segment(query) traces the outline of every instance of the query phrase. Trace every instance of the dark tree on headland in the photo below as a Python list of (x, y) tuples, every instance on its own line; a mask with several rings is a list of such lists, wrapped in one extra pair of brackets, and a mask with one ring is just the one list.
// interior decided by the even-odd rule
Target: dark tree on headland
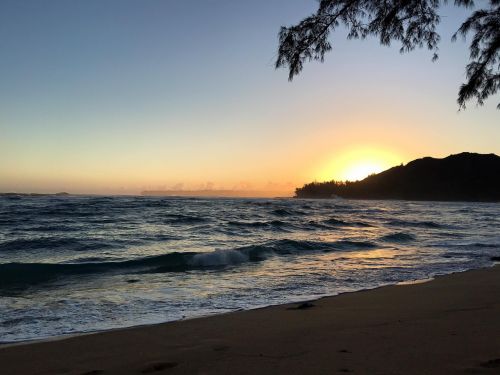
[(437, 159), (429, 157), (415, 160), (405, 165), (397, 166), (380, 173), (369, 176), (361, 181), (347, 182), (334, 181), (309, 183), (300, 188), (296, 189), (296, 198), (329, 198), (336, 197), (358, 199), (389, 199), (424, 200), (457, 201), (491, 201), (500, 202), (500, 157), (494, 154), (461, 153), (449, 156), (443, 159)]
[[(279, 33), (279, 47), (276, 68), (285, 67), (289, 69), (289, 79), (292, 80), (302, 70), (304, 61), (318, 60), (323, 61), (325, 53), (333, 49), (329, 39), (329, 34), (341, 25), (347, 27), (349, 39), (375, 36), (379, 38), (381, 44), (388, 45), (393, 41), (401, 43), (400, 52), (407, 52), (418, 48), (426, 47), (434, 52), (433, 61), (438, 58), (438, 44), (441, 36), (435, 30), (440, 21), (439, 7), (448, 0), (320, 0), (317, 12), (291, 27), (282, 27)], [(470, 33), (472, 37), (470, 48), (470, 62), (466, 67), (467, 81), (460, 87), (457, 101), (460, 108), (465, 108), (466, 102), (475, 99), (479, 105), (483, 105), (485, 99), (494, 94), (500, 89), (500, 0), (481, 0), (485, 7), (474, 11), (453, 36), (454, 41), (458, 35), (465, 37)], [(461, 7), (474, 8), (474, 0), (455, 0), (454, 5)], [(500, 102), (496, 108), (500, 109)]]

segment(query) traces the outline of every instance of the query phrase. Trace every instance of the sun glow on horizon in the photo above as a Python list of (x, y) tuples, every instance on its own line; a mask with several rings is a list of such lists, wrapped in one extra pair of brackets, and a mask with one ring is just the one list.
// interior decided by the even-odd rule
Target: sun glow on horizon
[(363, 147), (339, 153), (331, 159), (327, 165), (323, 166), (317, 175), (321, 181), (335, 180), (342, 181), (354, 181), (361, 180), (372, 174), (381, 172), (394, 166), (401, 164), (402, 160), (398, 155), (392, 152), (373, 147)]
[(368, 176), (372, 174), (381, 172), (386, 169), (384, 166), (376, 162), (368, 161), (360, 161), (360, 162), (348, 167), (344, 173), (344, 177), (343, 180), (354, 181), (361, 180)]

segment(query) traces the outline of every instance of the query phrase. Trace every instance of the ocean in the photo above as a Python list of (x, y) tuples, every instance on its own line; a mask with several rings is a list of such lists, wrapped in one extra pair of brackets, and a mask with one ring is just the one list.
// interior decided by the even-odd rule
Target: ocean
[(80, 196), (1, 196), (0, 201), (0, 344), (170, 321), (305, 300), (403, 282), (492, 265), (491, 257), (500, 255), (500, 203), (491, 203), (268, 199)]

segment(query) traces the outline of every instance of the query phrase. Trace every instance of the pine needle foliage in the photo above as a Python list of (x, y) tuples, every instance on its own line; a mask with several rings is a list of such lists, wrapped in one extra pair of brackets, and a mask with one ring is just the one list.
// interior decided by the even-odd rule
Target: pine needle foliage
[[(290, 81), (302, 71), (305, 62), (315, 60), (324, 61), (325, 54), (333, 49), (329, 37), (340, 26), (347, 28), (347, 39), (363, 39), (369, 36), (376, 36), (382, 45), (389, 45), (393, 42), (400, 43), (400, 53), (405, 53), (418, 48), (427, 48), (433, 52), (432, 61), (438, 58), (440, 35), (435, 31), (441, 19), (439, 13), (440, 8), (448, 0), (320, 0), (317, 12), (290, 27), (281, 27), (279, 34), (279, 44), (276, 68), (288, 68)], [(451, 39), (456, 40), (457, 36), (467, 37), (471, 33), (470, 52), (470, 61), (466, 68), (466, 82), (460, 86), (457, 101), (460, 109), (465, 109), (468, 101), (475, 100), (478, 105), (483, 105), (485, 100), (499, 91), (500, 87), (500, 0), (483, 0), (479, 3), (484, 7), (474, 11), (475, 4), (473, 0), (454, 0), (454, 6), (470, 8), (472, 14), (466, 19)]]

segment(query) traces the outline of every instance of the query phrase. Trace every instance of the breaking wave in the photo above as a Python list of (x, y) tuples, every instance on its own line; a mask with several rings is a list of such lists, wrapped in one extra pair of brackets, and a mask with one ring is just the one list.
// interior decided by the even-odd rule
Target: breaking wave
[(179, 272), (208, 269), (238, 265), (243, 263), (263, 261), (271, 257), (299, 254), (306, 251), (310, 252), (315, 251), (323, 252), (334, 251), (349, 251), (376, 248), (377, 244), (372, 242), (344, 240), (331, 242), (299, 241), (286, 239), (266, 243), (259, 245), (254, 245), (226, 250), (217, 250), (210, 252), (177, 252), (122, 261), (115, 261), (68, 263), (8, 263), (0, 264), (0, 290), (12, 287), (24, 287), (65, 277), (85, 274), (118, 273), (146, 273)]

